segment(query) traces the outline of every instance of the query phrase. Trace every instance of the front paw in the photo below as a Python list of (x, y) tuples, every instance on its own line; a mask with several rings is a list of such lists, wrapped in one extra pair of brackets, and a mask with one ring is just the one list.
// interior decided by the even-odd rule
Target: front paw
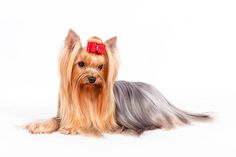
[(41, 122), (35, 122), (31, 123), (26, 126), (26, 129), (28, 129), (30, 133), (35, 134), (42, 134), (51, 133), (55, 131), (59, 128), (59, 123), (57, 119), (51, 119)]
[(72, 128), (62, 127), (64, 128), (60, 128), (59, 131), (61, 133), (67, 135), (75, 135), (80, 134), (80, 130), (77, 128)]
[(50, 128), (49, 130), (44, 124), (45, 123), (36, 122), (35, 123), (31, 123), (28, 125), (26, 127), (30, 133), (34, 134), (38, 134), (51, 133), (52, 132)]

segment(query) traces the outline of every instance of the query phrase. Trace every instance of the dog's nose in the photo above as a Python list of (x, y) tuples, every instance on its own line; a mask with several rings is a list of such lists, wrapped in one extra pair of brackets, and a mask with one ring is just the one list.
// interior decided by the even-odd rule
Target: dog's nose
[(95, 82), (96, 81), (96, 77), (91, 76), (89, 77), (88, 78), (89, 83), (91, 83), (91, 84)]

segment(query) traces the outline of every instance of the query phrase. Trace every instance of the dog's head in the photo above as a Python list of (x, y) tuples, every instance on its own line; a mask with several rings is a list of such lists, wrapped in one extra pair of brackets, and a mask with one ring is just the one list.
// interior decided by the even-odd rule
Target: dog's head
[(82, 46), (80, 38), (73, 30), (69, 30), (68, 34), (65, 40), (65, 45), (60, 60), (60, 66), (61, 78), (64, 83), (80, 87), (84, 87), (88, 86), (93, 87), (97, 86), (102, 87), (107, 87), (114, 83), (118, 72), (118, 62), (116, 43), (116, 37), (111, 38), (103, 43), (102, 40), (97, 37), (91, 37), (88, 41), (87, 46)]

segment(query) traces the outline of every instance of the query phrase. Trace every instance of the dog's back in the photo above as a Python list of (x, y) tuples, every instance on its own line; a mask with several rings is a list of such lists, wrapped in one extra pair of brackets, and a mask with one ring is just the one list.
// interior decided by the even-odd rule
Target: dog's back
[(139, 82), (116, 81), (114, 87), (114, 92), (116, 104), (116, 119), (118, 124), (125, 130), (129, 130), (139, 134), (146, 130), (150, 130), (158, 128), (163, 128), (168, 129), (172, 128), (177, 125), (187, 124), (194, 120), (199, 121), (204, 121), (209, 120), (212, 118), (206, 114), (194, 114), (188, 113), (177, 108), (170, 104), (160, 92), (153, 86), (145, 83)]

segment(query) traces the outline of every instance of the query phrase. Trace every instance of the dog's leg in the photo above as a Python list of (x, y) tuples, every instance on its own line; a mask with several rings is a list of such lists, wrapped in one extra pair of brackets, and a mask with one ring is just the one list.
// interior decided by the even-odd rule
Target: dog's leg
[(30, 133), (34, 134), (38, 134), (51, 133), (57, 131), (60, 125), (60, 119), (56, 117), (54, 118), (52, 118), (42, 122), (35, 122), (31, 123), (25, 127), (29, 130)]

